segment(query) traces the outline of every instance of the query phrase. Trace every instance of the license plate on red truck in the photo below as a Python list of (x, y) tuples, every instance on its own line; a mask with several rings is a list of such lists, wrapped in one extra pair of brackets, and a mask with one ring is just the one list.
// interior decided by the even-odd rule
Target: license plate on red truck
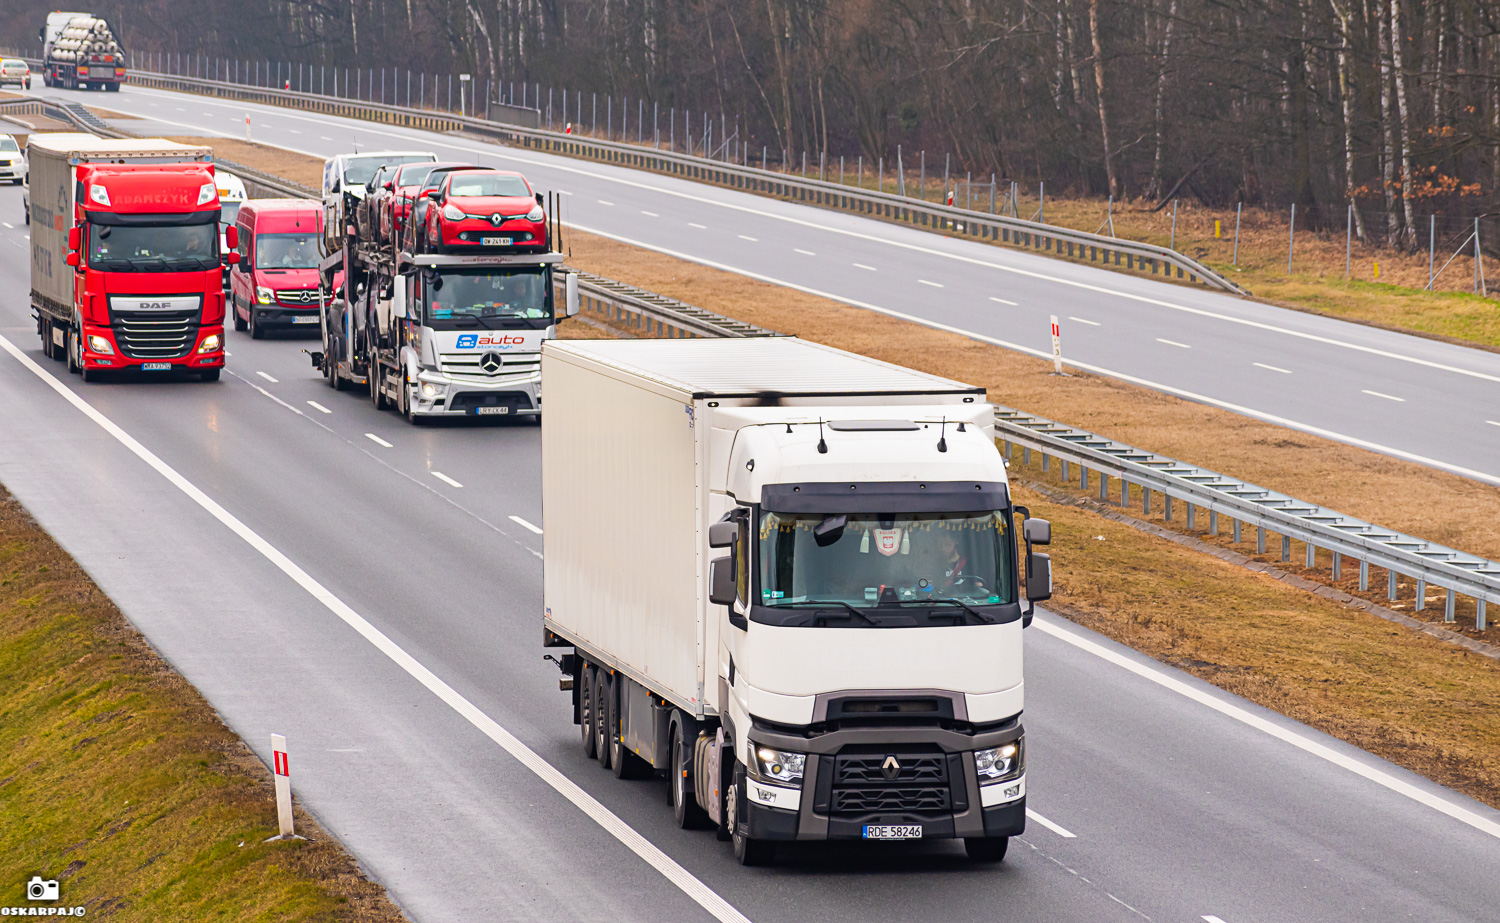
[(141, 364), (140, 368), (144, 371), (168, 371), (172, 369), (172, 364), (168, 362), (147, 362)]

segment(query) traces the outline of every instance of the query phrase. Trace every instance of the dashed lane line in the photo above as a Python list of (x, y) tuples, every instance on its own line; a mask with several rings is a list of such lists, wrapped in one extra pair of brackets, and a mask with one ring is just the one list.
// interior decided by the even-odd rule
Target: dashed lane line
[(543, 529), (518, 516), (511, 515), (507, 518), (536, 534), (543, 534)]
[(393, 447), (393, 444), (372, 433), (365, 433), (366, 438), (367, 438), (381, 446), (388, 448)]
[(455, 488), (461, 488), (464, 486), (459, 482), (439, 471), (430, 471), (433, 476)]

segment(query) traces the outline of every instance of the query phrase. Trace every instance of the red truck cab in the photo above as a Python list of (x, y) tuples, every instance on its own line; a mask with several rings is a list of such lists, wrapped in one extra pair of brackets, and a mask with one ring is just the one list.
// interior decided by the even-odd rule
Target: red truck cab
[(69, 232), (67, 264), (74, 267), (75, 328), (68, 355), (69, 365), (90, 381), (101, 372), (193, 371), (206, 380), (217, 380), (224, 364), (222, 264), (238, 257), (221, 255), (218, 224), (220, 205), (212, 164), (200, 162), (136, 164), (86, 163), (76, 165), (73, 226)]
[(318, 201), (295, 199), (251, 199), (240, 207), (236, 220), (239, 260), (230, 268), (233, 321), (236, 331), (249, 330), (253, 338), (260, 339), (268, 329), (305, 329), (318, 333), (321, 309), (333, 296), (328, 292), (320, 292), (318, 267), (320, 256), (319, 239), (323, 231), (323, 211)]

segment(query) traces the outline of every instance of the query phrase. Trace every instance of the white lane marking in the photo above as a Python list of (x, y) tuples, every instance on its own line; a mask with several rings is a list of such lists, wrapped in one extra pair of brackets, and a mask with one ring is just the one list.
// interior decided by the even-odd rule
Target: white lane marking
[[(1500, 486), (1500, 475), (1480, 471), (1342, 433), (1094, 364), (1065, 358), (1067, 365), (1230, 411), (1280, 426), (1331, 439)], [(567, 226), (613, 240), (799, 291), (912, 322), (933, 329), (957, 334), (979, 341), (1050, 360), (1051, 353), (856, 299), (616, 234), (566, 221)]]
[(1100, 322), (1089, 320), (1074, 316), (1069, 316), (1069, 320), (1095, 327), (1102, 326)]
[(1500, 823), (1481, 815), (1373, 766), (1368, 765), (1313, 739), (1294, 729), (1285, 727), (1171, 675), (1163, 667), (1144, 664), (1088, 638), (1079, 631), (1063, 625), (1056, 618), (1038, 619), (1032, 624), (1046, 634), (1119, 667), (1148, 681), (1207, 707), (1227, 717), (1370, 781), (1396, 794), (1433, 809), (1482, 833), (1500, 840)]
[(563, 190), (557, 190), (558, 194), (571, 197), (575, 194), (571, 191)]
[(273, 383), (278, 383), (279, 380), (264, 372), (257, 370), (256, 374), (266, 380)]
[(1399, 397), (1367, 389), (1362, 389), (1362, 393), (1396, 402), (1405, 402), (1406, 399)]
[(326, 414), (331, 414), (332, 412), (330, 409), (313, 400), (308, 400), (306, 403), (320, 412)]
[(1027, 817), (1035, 821), (1060, 836), (1066, 838), (1076, 838), (1076, 834), (1073, 833), (1052, 821), (1044, 817), (1028, 807), (1026, 810)]
[(608, 206), (612, 207), (615, 203), (600, 199), (597, 201), (599, 205)]
[(1486, 423), (1499, 427), (1500, 427), (1500, 422), (1495, 421), (1491, 420), (1487, 420)]
[(1291, 371), (1286, 369), (1258, 362), (1253, 363), (1253, 365), (1259, 368), (1285, 374), (1291, 374)]
[(741, 239), (747, 241), (754, 242), (758, 242), (758, 238), (753, 237), (741, 234), (742, 235), (736, 235)]
[(688, 222), (689, 226), (698, 229), (707, 229), (707, 225), (697, 224), (699, 223)]
[(230, 375), (244, 382), (253, 389), (262, 395), (270, 399), (274, 402), (300, 416), (305, 416), (302, 410), (292, 405), (273, 394), (254, 382), (239, 375), (232, 370), (225, 369)]
[(988, 299), (993, 302), (1004, 304), (1010, 306), (1018, 306), (1018, 302), (1013, 301), (993, 296), (992, 296)]
[(816, 256), (817, 254), (811, 251), (806, 250), (798, 248), (794, 248), (794, 252), (804, 255), (811, 256)]
[(0, 222), (5, 228), (13, 230), (14, 226), (8, 222)]
[(923, 279), (916, 280), (921, 284), (937, 288), (941, 288), (946, 287), (941, 283), (935, 282)]
[(1225, 923), (1225, 921), (1214, 915), (1203, 915), (1200, 919), (1206, 923)]
[[(815, 221), (709, 198), (680, 190), (672, 189), (556, 162), (555, 158), (522, 156), (492, 147), (479, 148), (444, 142), (444, 147), (533, 165), (736, 211), (854, 238), (932, 255), (1093, 292), (1111, 295), (1164, 308), (1268, 331), (1499, 383), (1499, 376), (1311, 333), (1170, 302), (1156, 298), (1010, 266), (975, 257), (935, 249), (906, 241), (820, 224)], [(362, 122), (357, 130), (403, 139), (430, 138), (430, 133), (383, 130)], [(278, 118), (318, 121), (271, 107), (262, 108), (275, 110)], [(270, 145), (324, 159), (326, 155), (278, 145)], [(1466, 470), (1435, 461), (1435, 466), (1457, 473), (1466, 474)], [(701, 257), (683, 255), (682, 258), (708, 265), (713, 265)], [(806, 291), (811, 291), (795, 284), (767, 279), (773, 282)], [(1254, 416), (1276, 422), (1260, 411), (1246, 411)], [(670, 251), (648, 244), (635, 244), (663, 252)], [(1100, 373), (1131, 380), (1117, 373), (1102, 370)], [(1425, 464), (1420, 456), (1399, 455)], [(213, 132), (224, 137), (233, 137), (230, 133)], [(741, 270), (725, 267), (732, 271), (748, 274)], [(224, 107), (244, 109), (225, 103)], [(1079, 368), (1088, 368), (1082, 364), (1072, 363)], [(137, 89), (137, 95), (150, 95)], [(851, 300), (841, 298), (845, 303), (854, 304)]]
[(651, 217), (661, 217), (658, 213), (642, 210), (640, 214)]
[(393, 447), (393, 445), (373, 433), (366, 433), (365, 436), (372, 441), (384, 447), (388, 448)]
[(320, 139), (326, 141), (331, 141), (335, 140), (330, 137), (326, 136), (320, 136)]
[(182, 112), (186, 112), (187, 110), (183, 107), (175, 107), (177, 111)]
[(1187, 349), (1192, 348), (1187, 344), (1181, 343), (1179, 342), (1161, 338), (1156, 338), (1157, 342), (1176, 347)]
[(404, 671), (631, 850), (712, 915), (725, 923), (750, 923), (747, 917), (515, 736), (474, 705), (290, 559), (86, 401), (79, 397), (2, 335), (0, 345), (51, 388), (255, 550)]
[(854, 267), (870, 271), (878, 271), (875, 267), (860, 263), (856, 263), (858, 262), (852, 264)]
[(461, 488), (463, 485), (452, 478), (439, 471), (429, 471), (433, 476), (455, 488)]
[(298, 130), (288, 128), (289, 133), (296, 134), (302, 134), (302, 132)]
[(518, 516), (511, 515), (507, 518), (536, 534), (543, 534), (543, 529)]

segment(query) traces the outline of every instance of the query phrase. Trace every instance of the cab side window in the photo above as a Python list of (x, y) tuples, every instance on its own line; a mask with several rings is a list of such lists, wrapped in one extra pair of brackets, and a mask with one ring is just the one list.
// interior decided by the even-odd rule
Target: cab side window
[(739, 539), (736, 543), (733, 550), (736, 561), (736, 575), (737, 597), (742, 607), (748, 606), (750, 598), (750, 547), (751, 533), (749, 517), (746, 510), (735, 510), (735, 521), (739, 523)]

